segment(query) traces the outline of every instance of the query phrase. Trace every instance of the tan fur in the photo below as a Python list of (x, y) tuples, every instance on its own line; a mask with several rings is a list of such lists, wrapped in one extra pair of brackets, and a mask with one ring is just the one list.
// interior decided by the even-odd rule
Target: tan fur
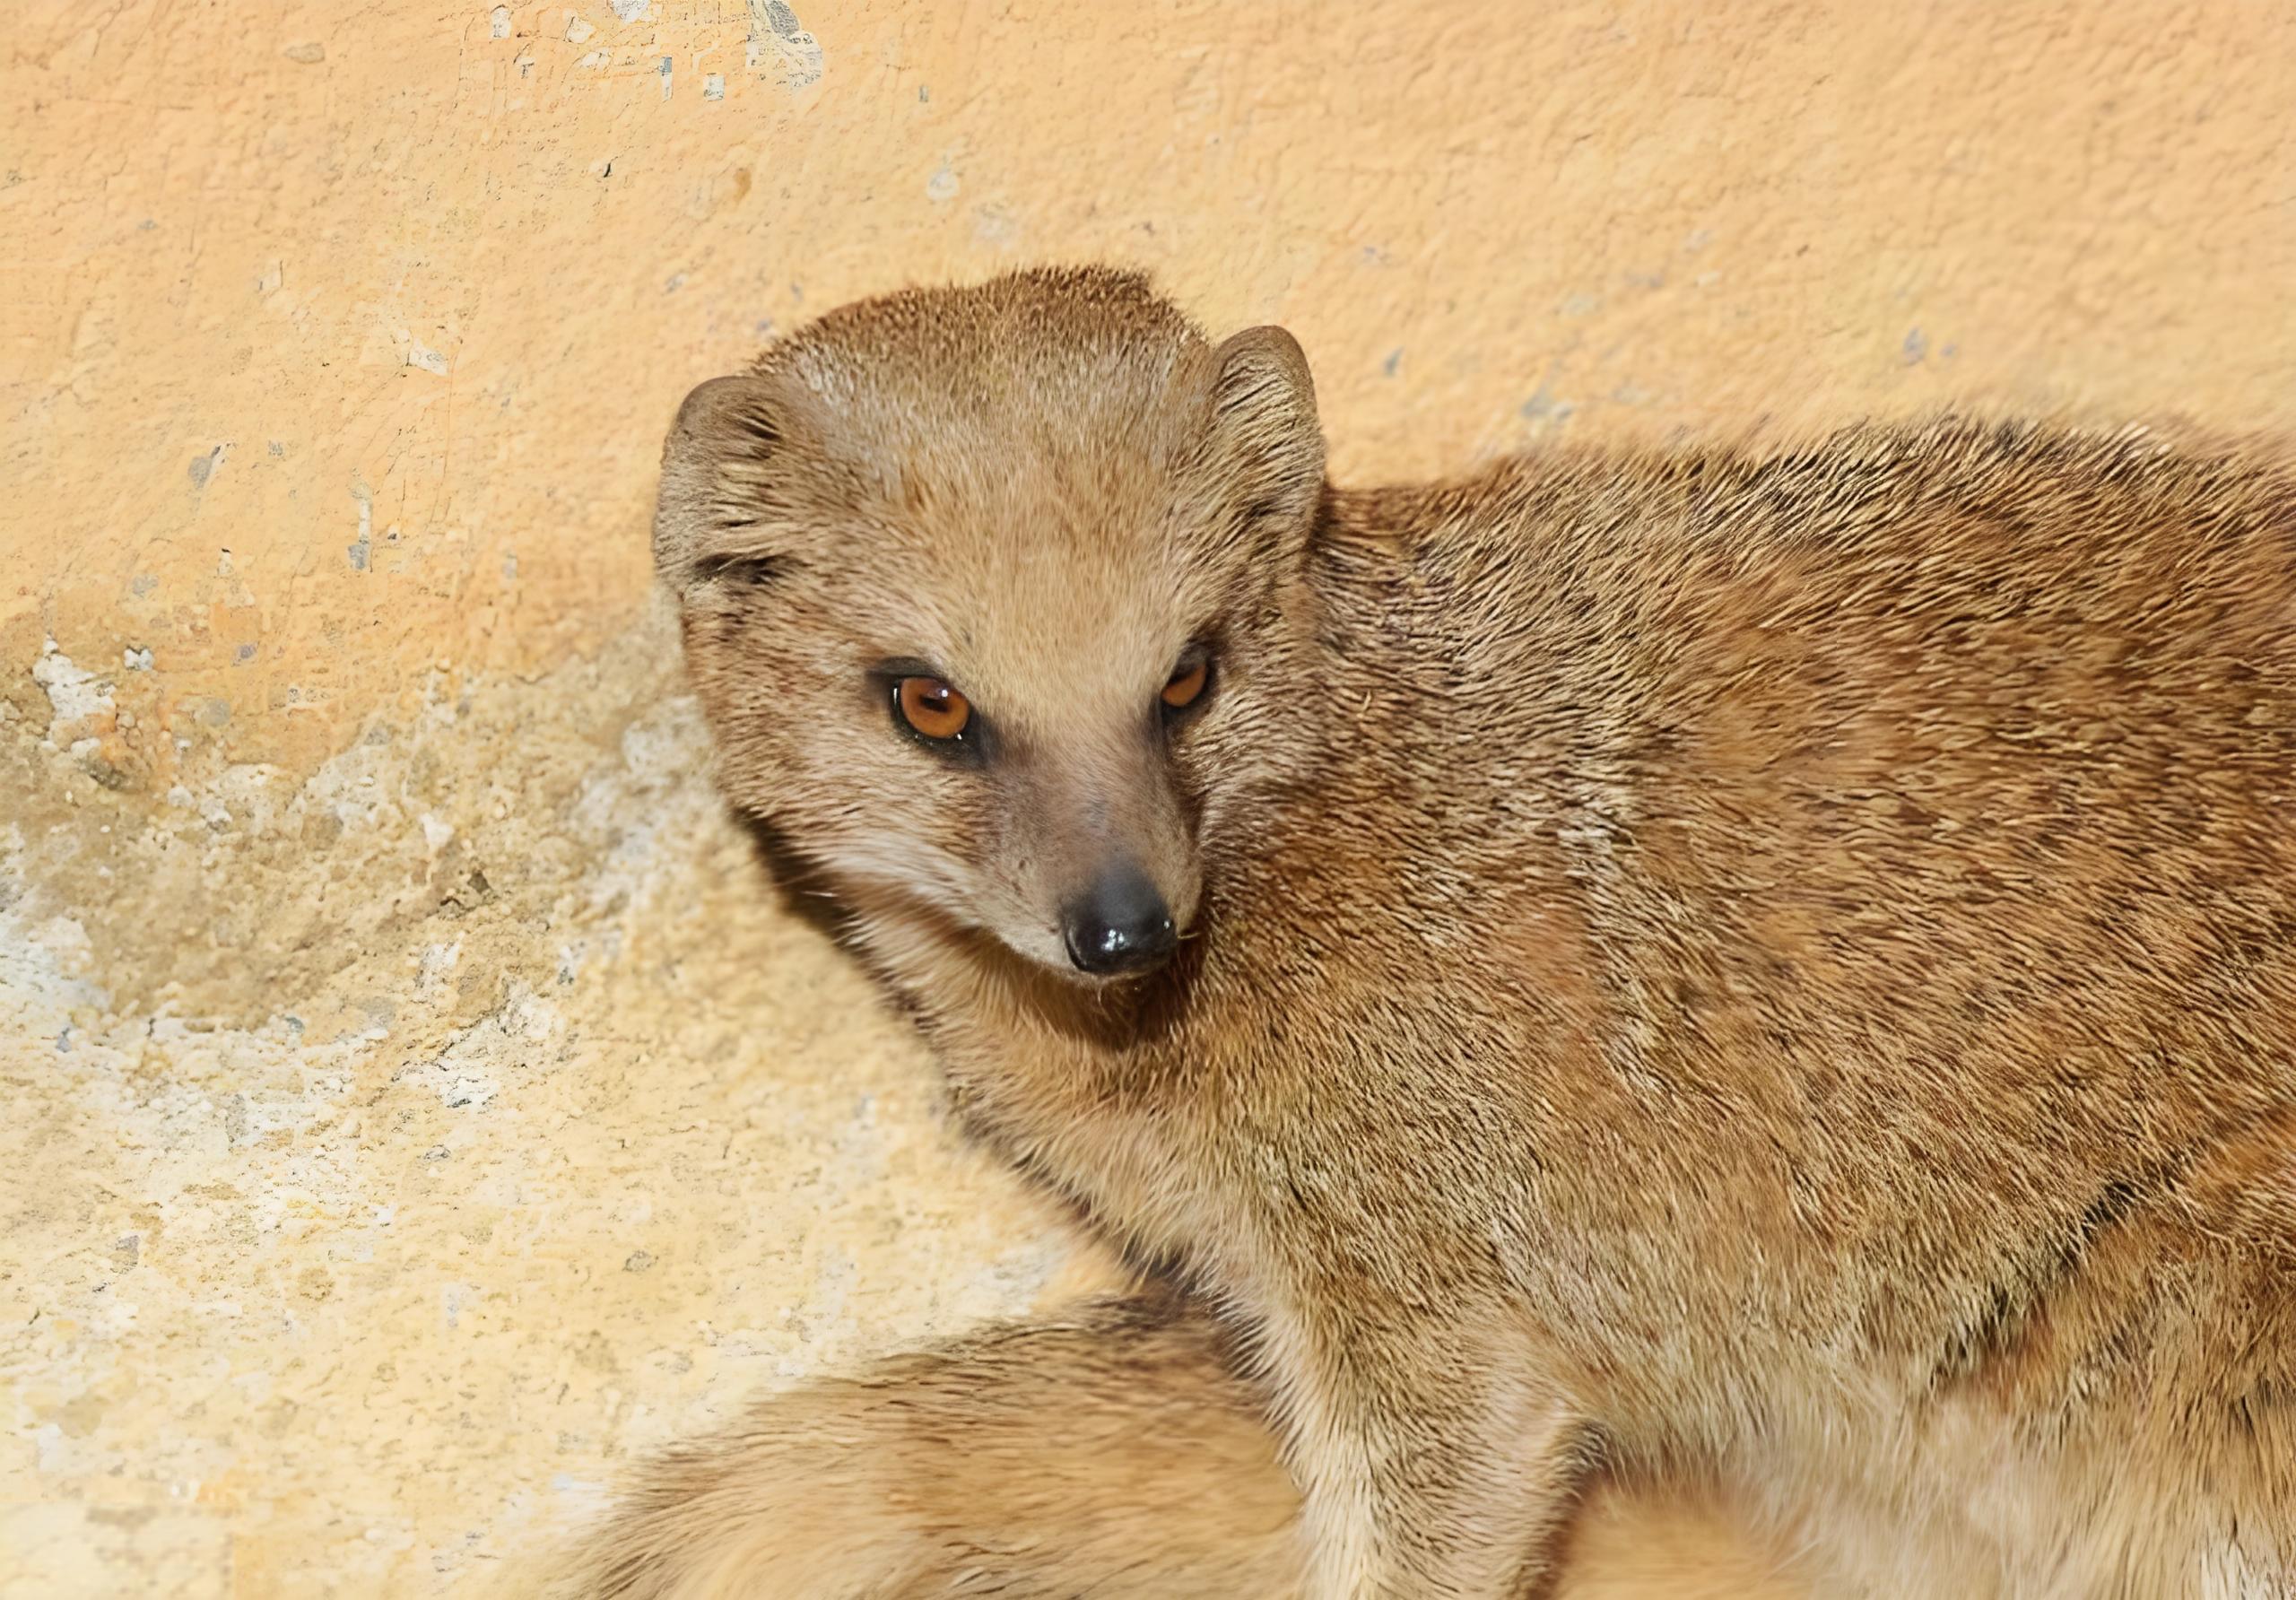
[[(992, 1331), (953, 1346), (885, 1362), (863, 1377), (785, 1393), (756, 1409), (738, 1430), (650, 1462), (626, 1494), (610, 1537), (585, 1552), (568, 1588), (588, 1593), (700, 1596), (996, 1596), (1002, 1600), (1159, 1600), (1191, 1595), (1298, 1600), (1305, 1574), (1296, 1495), (1252, 1387), (1239, 1378), (1223, 1332), (1178, 1296), (1159, 1293), (1084, 1307), (1065, 1320)], [(1664, 1503), (1608, 1493), (1594, 1501), (1575, 1532), (1570, 1578), (1552, 1600), (1617, 1600), (1659, 1594), (1678, 1600), (1782, 1600), (1802, 1590), (1776, 1578), (1707, 1507), (1670, 1495)]]
[[(570, 1592), (616, 1596), (1284, 1595), (1357, 1600), (1631, 1592), (1640, 1556), (1750, 1587), (1787, 1550), (1826, 1595), (2255, 1596), (2296, 1594), (2296, 481), (2266, 456), (2022, 427), (1862, 428), (1791, 453), (1553, 453), (1431, 488), (1329, 489), (1304, 359), (1275, 329), (1211, 345), (1135, 277), (1084, 270), (891, 297), (838, 311), (687, 402), (667, 449), (657, 544), (735, 804), (761, 818), (851, 915), (854, 943), (934, 1042), (967, 1126), (1207, 1309), (1135, 1307), (986, 1342), (770, 1404), (748, 1430), (661, 1465), (578, 1560)], [(1135, 983), (1088, 985), (1063, 964), (1057, 909), (1083, 877), (1118, 856), (1144, 864), (1189, 931), (1174, 961)], [(994, 724), (990, 759), (953, 764), (894, 734), (875, 667), (929, 663)], [(1213, 697), (1196, 721), (1160, 733), (1153, 697), (1192, 639), (1215, 647)], [(1592, 1483), (1645, 1486), (1579, 1509)], [(1700, 1593), (1661, 1570), (1640, 1592)]]

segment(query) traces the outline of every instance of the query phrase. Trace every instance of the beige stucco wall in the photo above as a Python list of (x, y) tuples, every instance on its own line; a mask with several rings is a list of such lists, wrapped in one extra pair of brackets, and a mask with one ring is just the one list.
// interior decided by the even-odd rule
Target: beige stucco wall
[(2284, 428), (2296, 421), (2296, 12), (2259, 4), (1709, 5), (949, 4), (692, 0), (230, 5), (30, 0), (0, 21), (0, 1596), (419, 1594), (471, 1580), (590, 1503), (615, 1461), (825, 1364), (1069, 1292), (1103, 1270), (936, 1122), (929, 1071), (842, 962), (776, 908), (709, 795), (668, 634), (648, 612), (644, 533), (660, 432), (682, 390), (810, 312), (865, 291), (1048, 257), (1110, 257), (1151, 265), (1217, 326), (1282, 318), (1315, 360), (1341, 474), (1422, 473), (1557, 436), (1738, 430), (1961, 401)]

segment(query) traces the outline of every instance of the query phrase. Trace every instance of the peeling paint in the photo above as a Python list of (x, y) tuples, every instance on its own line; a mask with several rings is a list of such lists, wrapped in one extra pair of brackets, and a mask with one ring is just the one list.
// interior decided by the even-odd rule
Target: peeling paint
[[(515, 1554), (560, 1517), (529, 1496), (555, 1478), (598, 1482), (627, 1451), (687, 1433), (737, 1404), (767, 1371), (804, 1372), (859, 1351), (858, 1333), (908, 1343), (1037, 1302), (1074, 1259), (1040, 1211), (934, 1123), (930, 1074), (846, 961), (761, 893), (749, 845), (710, 790), (699, 712), (673, 685), (675, 644), (664, 622), (537, 682), (435, 674), (410, 717), (357, 742), (302, 781), (265, 764), (228, 763), (173, 789), (163, 810), (74, 807), (31, 729), (0, 729), (0, 775), (23, 774), (24, 814), (0, 819), (0, 1040), (26, 1041), (43, 1058), (26, 1114), (0, 1121), (0, 1170), (37, 1162), (62, 1183), (11, 1197), (17, 1292), (43, 1314), (18, 1340), (10, 1424), (42, 1446), (26, 1465), (35, 1496), (165, 1509), (177, 1484), (234, 1474), (241, 1499), (212, 1517), (265, 1543), (285, 1592), (418, 1593), (483, 1505), (479, 1558)], [(148, 1593), (176, 1548), (137, 1537), (103, 1550), (96, 1578), (39, 1591)], [(93, 681), (52, 651), (43, 673), (67, 710), (91, 709)], [(439, 1384), (438, 1374), (563, 1371), (558, 1383)], [(417, 1450), (422, 1473), (338, 1470)], [(579, 1283), (578, 1324), (535, 1309)], [(334, 1418), (326, 1430), (274, 1425), (286, 1413)], [(109, 887), (86, 875), (100, 858), (123, 868)], [(218, 1387), (213, 1362), (249, 1376)]]
[(758, 70), (770, 61), (777, 67), (781, 86), (794, 92), (821, 82), (825, 67), (825, 56), (817, 39), (802, 27), (793, 9), (782, 0), (747, 0), (751, 21), (745, 60), (750, 70)]

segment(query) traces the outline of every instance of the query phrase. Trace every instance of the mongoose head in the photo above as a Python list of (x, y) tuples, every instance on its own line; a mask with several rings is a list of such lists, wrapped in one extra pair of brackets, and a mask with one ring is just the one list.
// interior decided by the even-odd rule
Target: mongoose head
[(1135, 274), (1093, 269), (1019, 273), (972, 288), (908, 291), (843, 308), (772, 346), (749, 373), (704, 383), (685, 400), (667, 442), (655, 537), (657, 567), (679, 604), (690, 668), (717, 735), (726, 790), (859, 904), (900, 906), (956, 930), (984, 931), (1022, 957), (1082, 978), (1111, 978), (1155, 967), (1187, 933), (1205, 901), (1205, 858), (1246, 813), (1242, 797), (1291, 775), (1315, 693), (1284, 671), (1300, 634), (1300, 571), (1323, 483), (1324, 454), (1305, 358), (1288, 333), (1261, 327), (1213, 346)]

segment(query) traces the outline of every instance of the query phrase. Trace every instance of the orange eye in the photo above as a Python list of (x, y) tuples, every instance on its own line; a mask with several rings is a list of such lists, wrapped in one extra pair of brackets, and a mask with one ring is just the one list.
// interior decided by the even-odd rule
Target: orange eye
[(1160, 699), (1165, 707), (1173, 710), (1185, 709), (1198, 700), (1207, 685), (1209, 674), (1209, 659), (1205, 657), (1177, 670), (1161, 691)]
[(911, 676), (900, 679), (894, 687), (895, 703), (899, 716), (911, 729), (926, 739), (937, 741), (955, 740), (964, 733), (971, 721), (970, 703), (961, 693), (944, 682), (929, 677)]

